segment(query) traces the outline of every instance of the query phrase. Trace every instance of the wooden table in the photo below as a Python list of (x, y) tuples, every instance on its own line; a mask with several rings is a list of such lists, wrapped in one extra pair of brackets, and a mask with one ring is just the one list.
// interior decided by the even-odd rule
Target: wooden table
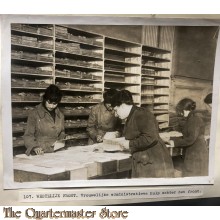
[(43, 155), (28, 156), (24, 155), (18, 155), (13, 159), (14, 171), (14, 180), (17, 182), (48, 181), (69, 180), (78, 180), (101, 179), (111, 179), (128, 178), (130, 177), (131, 163), (131, 155), (127, 153), (119, 152), (112, 152), (94, 151), (94, 147), (95, 148), (102, 146), (102, 143), (97, 145), (81, 146), (71, 147), (66, 150), (63, 150), (52, 153), (48, 153)]

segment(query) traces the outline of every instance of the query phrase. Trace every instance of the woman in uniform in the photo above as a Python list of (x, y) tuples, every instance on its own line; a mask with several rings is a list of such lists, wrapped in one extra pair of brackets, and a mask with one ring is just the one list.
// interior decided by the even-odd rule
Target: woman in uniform
[[(87, 129), (89, 136), (88, 144), (90, 145), (95, 143), (99, 143), (103, 141), (103, 139), (104, 135), (108, 132), (112, 132), (117, 130), (119, 131), (120, 129), (120, 120), (116, 117), (115, 116), (114, 111), (111, 106), (111, 100), (117, 91), (113, 89), (111, 89), (106, 91), (103, 95), (103, 102), (100, 103), (93, 107), (89, 116)], [(115, 137), (119, 137), (119, 132), (116, 132), (115, 133)]]
[(187, 177), (190, 176), (208, 176), (208, 150), (204, 136), (205, 129), (205, 125), (201, 116), (201, 113), (195, 111), (196, 107), (196, 103), (192, 100), (188, 98), (184, 98), (176, 105), (177, 113), (182, 115), (186, 120), (182, 131), (183, 135), (182, 137), (175, 137), (170, 140), (170, 147), (180, 147), (184, 149), (184, 163), (183, 176)]
[(116, 113), (121, 120), (126, 120), (124, 128), (124, 134), (125, 140), (120, 143), (123, 148), (130, 151), (132, 155), (132, 169), (131, 174), (132, 178), (138, 178), (142, 177), (144, 178), (167, 177), (173, 177), (173, 166), (172, 159), (167, 148), (162, 140), (159, 135), (158, 125), (156, 119), (153, 114), (149, 111), (147, 109), (135, 106), (133, 102), (132, 95), (128, 90), (122, 90), (115, 94), (112, 100), (112, 105)]
[(26, 148), (27, 148), (26, 153), (27, 155), (34, 154), (40, 155), (44, 153), (49, 153), (54, 151), (53, 145), (57, 140), (65, 138), (64, 125), (64, 116), (61, 112), (57, 106), (60, 101), (61, 101), (62, 95), (60, 90), (57, 86), (52, 84), (46, 90), (44, 96), (43, 94), (43, 99), (42, 103), (35, 107), (30, 113), (28, 117), (27, 126), (24, 136), (24, 140)]

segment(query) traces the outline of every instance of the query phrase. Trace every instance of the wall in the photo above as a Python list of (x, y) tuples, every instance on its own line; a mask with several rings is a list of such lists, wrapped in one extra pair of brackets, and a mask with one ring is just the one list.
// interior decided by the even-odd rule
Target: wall
[(171, 89), (170, 106), (170, 110), (173, 111), (173, 107), (177, 104), (177, 102), (183, 98), (188, 97), (192, 98), (197, 104), (198, 109), (205, 109), (206, 105), (202, 102), (205, 96), (212, 91), (213, 76), (214, 70), (214, 65), (216, 48), (218, 33), (217, 27), (179, 27), (181, 26), (175, 28), (175, 33), (173, 49), (172, 68), (172, 78)]
[(154, 26), (150, 25), (152, 26), (143, 26), (142, 35), (142, 44), (148, 45), (153, 47), (157, 47), (172, 51), (173, 47), (174, 35), (175, 27), (173, 26)]
[(174, 111), (176, 104), (183, 98), (190, 98), (194, 100), (197, 104), (197, 109), (206, 109), (207, 111), (207, 105), (203, 101), (206, 95), (212, 92), (212, 81), (194, 79), (190, 78), (182, 77), (177, 77), (172, 79), (171, 84), (171, 91), (172, 91), (170, 95), (170, 111)]
[(215, 55), (216, 49), (217, 37), (217, 33), (218, 27), (176, 27), (175, 33), (173, 55), (173, 75), (178, 76), (184, 76), (192, 78), (212, 80), (213, 76)]

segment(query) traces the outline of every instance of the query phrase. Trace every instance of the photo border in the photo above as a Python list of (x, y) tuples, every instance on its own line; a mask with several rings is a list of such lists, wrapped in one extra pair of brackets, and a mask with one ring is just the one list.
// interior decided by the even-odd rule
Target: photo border
[(216, 54), (213, 82), (213, 103), (211, 123), (210, 148), (209, 161), (209, 176), (205, 177), (163, 178), (128, 179), (106, 180), (81, 180), (29, 182), (21, 183), (14, 182), (13, 175), (13, 152), (12, 143), (11, 96), (11, 70), (11, 33), (10, 24), (13, 23), (58, 24), (87, 25), (139, 25), (172, 26), (220, 26), (220, 20), (218, 19), (209, 20), (197, 19), (190, 19), (148, 18), (140, 17), (94, 16), (66, 16), (18, 15), (6, 15), (2, 17), (2, 23), (1, 27), (2, 39), (2, 85), (1, 89), (2, 99), (2, 123), (3, 163), (3, 185), (4, 189), (32, 188), (79, 187), (89, 187), (124, 186), (165, 186), (197, 184), (214, 184), (214, 158), (216, 138), (217, 120), (218, 107), (217, 105), (219, 94), (218, 86), (220, 81), (220, 78), (218, 72), (220, 72), (220, 37), (218, 37), (218, 41), (216, 49)]

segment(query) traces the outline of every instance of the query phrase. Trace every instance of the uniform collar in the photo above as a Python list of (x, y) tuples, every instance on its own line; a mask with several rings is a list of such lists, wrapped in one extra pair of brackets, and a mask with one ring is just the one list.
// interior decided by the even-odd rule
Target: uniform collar
[[(49, 113), (43, 105), (42, 103), (37, 106), (37, 111), (40, 117), (40, 118), (44, 118), (46, 114), (50, 114)], [(57, 107), (55, 110), (55, 115), (59, 117), (60, 118), (61, 117), (61, 113)]]
[(195, 116), (196, 112), (195, 110), (193, 110), (188, 114), (189, 115), (185, 118), (188, 119), (192, 117)]
[(104, 102), (102, 102), (101, 105), (104, 110), (108, 112), (112, 112), (110, 111), (106, 108), (106, 107)]
[(130, 121), (129, 120), (134, 112), (137, 108), (137, 106), (133, 105), (129, 114), (126, 121)]

